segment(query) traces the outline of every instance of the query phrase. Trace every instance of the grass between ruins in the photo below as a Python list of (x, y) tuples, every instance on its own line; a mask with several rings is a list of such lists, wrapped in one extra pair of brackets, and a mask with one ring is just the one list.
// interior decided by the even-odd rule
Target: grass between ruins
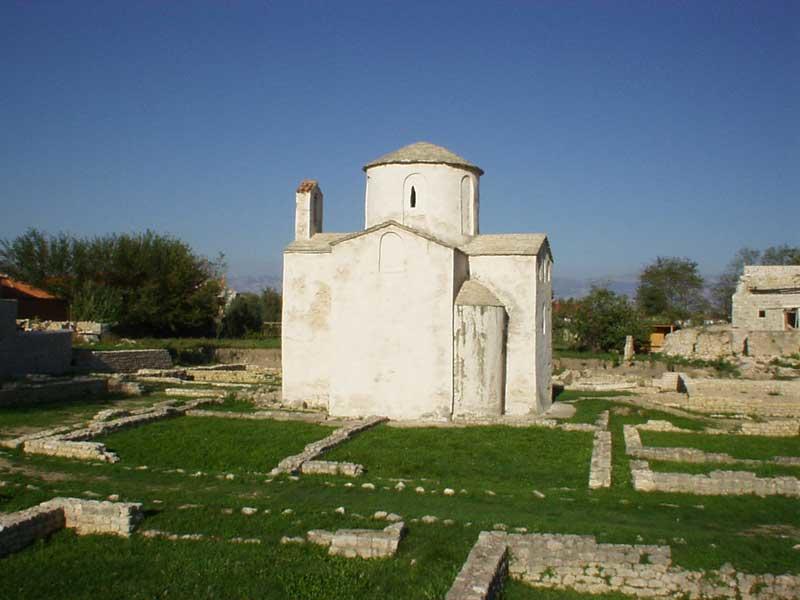
[[(768, 525), (800, 529), (798, 500), (778, 497), (706, 497), (683, 494), (637, 493), (632, 489), (622, 433), (622, 425), (657, 418), (697, 428), (704, 423), (615, 403), (613, 399), (585, 391), (577, 401), (578, 418), (590, 421), (599, 411), (612, 408), (611, 429), (614, 442), (612, 488), (590, 491), (587, 484), (593, 434), (538, 428), (487, 427), (406, 429), (383, 425), (359, 435), (322, 458), (362, 462), (369, 471), (359, 479), (325, 476), (280, 477), (268, 483), (267, 472), (282, 458), (327, 434), (328, 428), (304, 423), (180, 417), (109, 435), (103, 441), (122, 458), (117, 464), (95, 464), (3, 451), (0, 455), (0, 511), (18, 510), (58, 495), (91, 497), (118, 494), (121, 500), (143, 502), (148, 515), (140, 527), (182, 534), (204, 533), (202, 541), (173, 541), (143, 538), (79, 537), (67, 530), (2, 561), (3, 595), (20, 599), (50, 597), (89, 598), (355, 598), (443, 598), (479, 533), (499, 523), (532, 531), (596, 535), (599, 542), (670, 544), (676, 564), (692, 569), (715, 569), (727, 561), (745, 572), (800, 573), (800, 553), (791, 547), (800, 540), (770, 535)], [(322, 547), (279, 545), (280, 536), (302, 535), (311, 528), (380, 527), (386, 524), (369, 518), (377, 509), (402, 514), (410, 529), (395, 558), (369, 561), (328, 556)], [(534, 590), (511, 582), (504, 598), (596, 598), (570, 592)], [(440, 520), (430, 525), (410, 521), (431, 514)], [(231, 543), (232, 538), (257, 538), (261, 544)], [(242, 515), (241, 507), (258, 508), (256, 515)], [(394, 490), (398, 479), (405, 479), (404, 491)], [(446, 486), (456, 491), (454, 497), (442, 494)], [(346, 508), (344, 516), (333, 512), (339, 505)], [(375, 490), (362, 489), (364, 482), (373, 483)]]

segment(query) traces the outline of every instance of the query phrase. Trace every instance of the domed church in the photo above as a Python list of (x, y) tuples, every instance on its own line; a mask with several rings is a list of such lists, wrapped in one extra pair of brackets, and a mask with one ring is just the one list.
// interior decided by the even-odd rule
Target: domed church
[(400, 420), (465, 420), (538, 414), (551, 405), (551, 295), (552, 255), (546, 235), (539, 233), (481, 234), (479, 229), (480, 179), (484, 170), (443, 147), (420, 141), (366, 163), (365, 230), (351, 233), (325, 233), (323, 226), (323, 194), (316, 180), (303, 180), (296, 191), (295, 239), (284, 250), (282, 337), (283, 401), (325, 408), (333, 416), (381, 415)]

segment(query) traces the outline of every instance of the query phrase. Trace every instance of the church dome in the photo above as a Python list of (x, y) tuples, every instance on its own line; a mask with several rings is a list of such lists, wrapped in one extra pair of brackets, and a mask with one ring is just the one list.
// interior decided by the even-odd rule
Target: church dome
[(416, 164), (420, 163), (437, 164), (444, 164), (463, 168), (474, 172), (479, 175), (483, 175), (483, 170), (469, 161), (445, 148), (428, 142), (418, 142), (406, 146), (382, 156), (368, 163), (363, 167), (364, 171), (372, 167), (389, 164)]

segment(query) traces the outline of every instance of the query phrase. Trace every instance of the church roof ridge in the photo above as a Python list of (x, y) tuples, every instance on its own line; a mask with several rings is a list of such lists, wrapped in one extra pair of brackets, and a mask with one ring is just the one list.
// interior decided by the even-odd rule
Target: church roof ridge
[(479, 167), (466, 159), (444, 147), (424, 141), (418, 141), (383, 155), (363, 166), (364, 171), (372, 167), (389, 164), (412, 164), (416, 163), (441, 164), (462, 167), (475, 172), (479, 175), (483, 175), (484, 171)]

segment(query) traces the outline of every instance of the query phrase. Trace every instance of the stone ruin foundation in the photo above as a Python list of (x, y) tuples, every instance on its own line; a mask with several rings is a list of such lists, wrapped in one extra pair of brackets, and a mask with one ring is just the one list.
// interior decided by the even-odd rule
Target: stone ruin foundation
[(672, 564), (669, 546), (614, 544), (598, 543), (593, 536), (548, 534), (515, 534), (496, 531), (483, 531), (480, 535), (445, 600), (487, 600), (496, 597), (507, 574), (534, 587), (556, 589), (570, 589), (583, 593), (596, 594), (616, 592), (638, 597), (663, 598), (685, 597), (691, 599), (730, 597), (764, 600), (790, 600), (800, 597), (800, 577), (793, 575), (750, 574), (735, 571), (729, 564), (718, 570), (704, 571), (686, 570)]
[(129, 503), (87, 500), (75, 498), (55, 498), (28, 509), (8, 514), (0, 514), (0, 557), (16, 552), (38, 540), (46, 537), (64, 528), (74, 529), (79, 535), (98, 534), (110, 534), (124, 537), (128, 537), (143, 517), (140, 503)]

